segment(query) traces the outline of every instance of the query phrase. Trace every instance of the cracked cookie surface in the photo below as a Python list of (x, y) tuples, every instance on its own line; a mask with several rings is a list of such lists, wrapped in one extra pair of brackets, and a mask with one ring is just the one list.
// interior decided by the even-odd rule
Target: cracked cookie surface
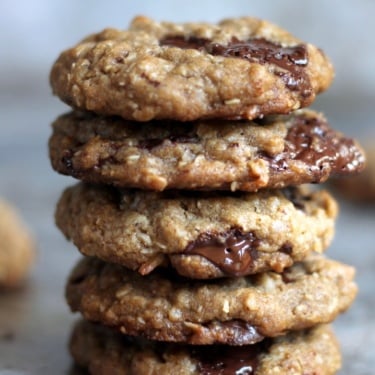
[(113, 374), (116, 368), (116, 374), (130, 375), (157, 374), (200, 375), (204, 374), (217, 375), (223, 374), (290, 375), (316, 374), (327, 375), (335, 374), (341, 366), (341, 357), (337, 341), (330, 327), (326, 326), (319, 326), (313, 329), (289, 334), (278, 338), (265, 340), (261, 343), (243, 347), (213, 346), (192, 346), (158, 343), (122, 335), (108, 328), (82, 320), (75, 324), (70, 341), (70, 351), (77, 364), (87, 369), (93, 375)]
[(271, 269), (279, 272), (313, 252), (323, 252), (331, 241), (334, 231), (334, 224), (337, 213), (337, 205), (333, 198), (325, 191), (310, 192), (307, 188), (287, 188), (283, 190), (262, 190), (257, 193), (166, 191), (161, 193), (136, 190), (119, 190), (113, 187), (97, 186), (80, 183), (65, 190), (57, 205), (55, 217), (57, 225), (67, 238), (72, 240), (83, 254), (98, 257), (106, 261), (118, 263), (144, 274), (150, 273), (154, 268), (170, 264), (182, 275), (194, 278), (211, 278), (252, 274)]
[(148, 121), (152, 119), (172, 119), (182, 121), (189, 121), (201, 118), (242, 118), (251, 119), (270, 114), (288, 113), (293, 110), (310, 105), (317, 93), (324, 91), (330, 85), (333, 78), (333, 69), (331, 63), (320, 49), (310, 44), (302, 42), (281, 28), (266, 21), (248, 17), (224, 20), (218, 24), (198, 23), (175, 24), (168, 22), (158, 22), (146, 17), (139, 16), (132, 21), (128, 30), (107, 29), (87, 37), (74, 47), (62, 52), (52, 67), (50, 80), (54, 93), (71, 106), (106, 115), (118, 115), (124, 118), (139, 121)]
[(87, 320), (114, 327), (125, 334), (145, 337), (149, 339), (173, 342), (182, 342), (198, 345), (219, 343), (233, 345), (246, 345), (261, 341), (265, 337), (275, 337), (290, 331), (305, 329), (321, 323), (328, 323), (350, 306), (356, 294), (357, 288), (353, 281), (354, 271), (352, 267), (318, 256), (313, 256), (288, 268), (281, 274), (269, 272), (246, 277), (227, 278), (206, 282), (182, 278), (170, 272), (163, 271), (144, 276), (118, 265), (106, 263), (96, 258), (86, 258), (80, 261), (69, 277), (66, 289), (67, 302), (73, 311), (79, 311)]
[(59, 172), (88, 182), (159, 191), (167, 189), (195, 189), (256, 191), (262, 188), (276, 188), (307, 183), (321, 183), (331, 176), (349, 175), (362, 170), (364, 166), (364, 155), (359, 145), (353, 140), (330, 128), (324, 116), (310, 110), (299, 110), (288, 116), (272, 116), (256, 121), (222, 121), (216, 120), (191, 122), (182, 124), (171, 121), (157, 121), (141, 124), (123, 120), (118, 117), (101, 117), (86, 113), (72, 112), (59, 117), (53, 124), (53, 133), (50, 138), (49, 147), (52, 166)]

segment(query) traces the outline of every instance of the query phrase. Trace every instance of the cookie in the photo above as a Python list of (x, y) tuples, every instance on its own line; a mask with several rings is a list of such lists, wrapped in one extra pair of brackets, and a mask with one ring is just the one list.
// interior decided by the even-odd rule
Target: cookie
[(82, 320), (75, 325), (70, 340), (70, 351), (76, 363), (85, 368), (93, 375), (116, 374), (128, 375), (133, 374), (141, 375), (146, 374), (213, 375), (235, 374), (278, 375), (286, 374), (291, 375), (316, 374), (323, 375), (335, 374), (341, 366), (341, 356), (337, 341), (329, 326), (320, 326), (310, 330), (294, 333), (278, 338), (265, 340), (258, 344), (239, 347), (219, 346), (191, 346), (162, 343), (158, 343), (122, 335), (108, 328), (93, 324)]
[(0, 288), (11, 288), (20, 286), (24, 281), (27, 276), (35, 255), (34, 242), (31, 235), (12, 205), (0, 198)]
[(366, 167), (362, 173), (357, 176), (350, 176), (345, 178), (335, 179), (331, 181), (332, 185), (339, 196), (350, 201), (361, 203), (375, 203), (375, 139), (374, 142), (364, 145), (367, 160)]
[(57, 205), (55, 217), (57, 225), (67, 238), (72, 240), (83, 254), (98, 257), (106, 261), (118, 263), (146, 275), (158, 266), (170, 264), (182, 275), (194, 278), (211, 278), (225, 276), (241, 276), (271, 269), (279, 272), (312, 252), (323, 252), (333, 238), (337, 204), (326, 191), (311, 192), (304, 188), (290, 188), (272, 191), (264, 190), (254, 193), (206, 192), (176, 191), (154, 192), (134, 190), (120, 190), (110, 187), (89, 185), (80, 183), (65, 190)]
[(126, 119), (140, 121), (149, 121), (153, 119), (172, 119), (180, 121), (189, 121), (201, 118), (240, 118), (251, 119), (270, 114), (286, 113), (311, 104), (317, 94), (328, 88), (333, 78), (332, 64), (320, 49), (310, 44), (302, 42), (281, 28), (266, 21), (248, 17), (224, 20), (217, 24), (199, 23), (176, 24), (165, 22), (160, 23), (140, 15), (133, 20), (128, 30), (107, 29), (87, 37), (75, 46), (61, 53), (51, 69), (50, 80), (54, 94), (73, 107), (107, 115), (118, 115)]
[(114, 327), (125, 334), (143, 336), (149, 339), (173, 342), (183, 342), (196, 345), (220, 343), (232, 345), (246, 345), (261, 341), (265, 337), (275, 337), (292, 330), (298, 330), (329, 322), (350, 306), (356, 294), (357, 287), (353, 281), (354, 271), (352, 267), (333, 261), (317, 255), (295, 264), (282, 273), (268, 272), (251, 276), (204, 281), (187, 279), (167, 271), (156, 271), (146, 276), (142, 276), (135, 272), (118, 265), (107, 263), (95, 258), (86, 258), (80, 261), (69, 277), (66, 289), (66, 298), (72, 311), (78, 311), (88, 320)]
[(88, 182), (108, 184), (124, 187), (158, 190), (171, 189), (214, 189), (256, 191), (261, 188), (279, 188), (291, 185), (323, 182), (331, 175), (345, 175), (361, 171), (364, 165), (364, 154), (356, 142), (331, 129), (323, 115), (309, 110), (300, 110), (288, 116), (272, 116), (258, 121), (221, 121), (217, 120), (192, 122), (181, 124), (170, 121), (157, 121), (146, 123), (141, 126), (137, 123), (123, 120), (118, 117), (98, 117), (87, 113), (73, 112), (60, 117), (53, 123), (53, 132), (49, 142), (50, 155), (53, 168), (59, 172)]

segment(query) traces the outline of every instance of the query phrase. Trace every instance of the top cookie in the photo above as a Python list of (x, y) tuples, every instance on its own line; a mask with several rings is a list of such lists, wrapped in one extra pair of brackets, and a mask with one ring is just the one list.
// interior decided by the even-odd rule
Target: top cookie
[(238, 118), (251, 119), (270, 114), (286, 113), (311, 104), (316, 94), (327, 89), (333, 78), (333, 69), (330, 62), (321, 50), (310, 44), (304, 43), (279, 27), (266, 21), (248, 17), (223, 20), (217, 24), (197, 23), (176, 24), (156, 21), (140, 16), (133, 20), (128, 30), (107, 29), (97, 34), (90, 35), (74, 47), (63, 52), (52, 67), (50, 79), (54, 93), (71, 106), (106, 115), (118, 115), (126, 119), (141, 121), (148, 121), (152, 119), (173, 119), (181, 121), (189, 121), (201, 118)]

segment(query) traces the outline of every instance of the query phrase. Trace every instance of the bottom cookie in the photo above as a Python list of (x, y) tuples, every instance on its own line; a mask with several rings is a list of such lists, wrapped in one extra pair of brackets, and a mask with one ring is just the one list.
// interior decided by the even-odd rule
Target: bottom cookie
[(292, 375), (303, 374), (326, 375), (335, 374), (341, 366), (341, 356), (337, 342), (329, 326), (323, 325), (309, 330), (297, 332), (273, 339), (266, 339), (259, 344), (236, 347), (232, 347), (224, 345), (204, 346), (195, 346), (161, 343), (125, 336), (107, 327), (81, 320), (74, 327), (70, 342), (70, 351), (77, 364), (87, 369), (90, 374), (98, 375), (157, 374), (191, 375), (195, 374), (208, 375), (251, 375), (274, 374), (281, 375), (285, 374)]

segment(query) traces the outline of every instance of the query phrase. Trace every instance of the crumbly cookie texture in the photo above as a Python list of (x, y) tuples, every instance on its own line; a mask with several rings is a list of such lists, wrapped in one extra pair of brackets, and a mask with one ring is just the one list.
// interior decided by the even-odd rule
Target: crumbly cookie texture
[(11, 288), (20, 286), (24, 281), (27, 276), (35, 255), (34, 240), (12, 205), (0, 198), (0, 288)]
[(256, 121), (221, 121), (217, 120), (192, 122), (181, 124), (171, 121), (157, 121), (141, 124), (123, 120), (118, 117), (99, 117), (88, 113), (74, 112), (59, 117), (53, 124), (53, 132), (49, 142), (50, 157), (55, 170), (88, 182), (110, 184), (123, 187), (157, 190), (172, 189), (196, 189), (256, 191), (261, 188), (279, 188), (291, 185), (322, 182), (332, 175), (346, 175), (361, 171), (364, 166), (364, 155), (359, 145), (354, 141), (331, 129), (323, 115), (309, 110), (299, 110), (288, 116), (272, 116)]
[(325, 191), (310, 192), (307, 188), (289, 188), (282, 190), (264, 190), (254, 193), (168, 191), (160, 193), (135, 190), (119, 190), (111, 187), (80, 184), (67, 188), (58, 202), (55, 216), (57, 225), (68, 239), (72, 240), (83, 254), (98, 257), (106, 261), (118, 263), (146, 275), (160, 265), (171, 264), (182, 275), (194, 278), (211, 278), (225, 276), (238, 276), (255, 273), (271, 269), (279, 272), (312, 252), (323, 252), (329, 244), (333, 236), (337, 205), (331, 196)]
[(72, 48), (62, 52), (52, 67), (50, 80), (54, 93), (71, 106), (106, 115), (118, 115), (124, 118), (139, 121), (148, 121), (152, 119), (173, 119), (181, 121), (189, 121), (201, 118), (242, 118), (251, 119), (268, 114), (286, 113), (311, 104), (317, 93), (327, 89), (333, 78), (333, 69), (331, 63), (320, 49), (310, 44), (304, 43), (277, 26), (266, 21), (248, 17), (224, 20), (217, 24), (199, 23), (176, 24), (165, 22), (160, 23), (140, 15), (133, 20), (128, 30), (106, 29), (99, 33), (91, 35)]
[(281, 335), (291, 330), (300, 330), (331, 321), (350, 306), (356, 294), (357, 288), (353, 281), (354, 271), (352, 267), (325, 258), (317, 255), (295, 264), (281, 274), (269, 272), (246, 277), (226, 278), (208, 282), (186, 279), (167, 272), (154, 272), (146, 276), (142, 276), (135, 272), (118, 265), (107, 263), (95, 258), (86, 258), (79, 262), (69, 277), (66, 289), (67, 301), (73, 311), (79, 311), (88, 320), (114, 327), (125, 334), (143, 336), (149, 339), (173, 342), (185, 342), (191, 344), (206, 344), (223, 343), (231, 345), (246, 345), (261, 341), (265, 337), (273, 337)]
[(341, 366), (341, 357), (337, 341), (330, 327), (323, 325), (310, 330), (292, 333), (278, 338), (266, 340), (259, 344), (240, 347), (216, 346), (192, 346), (158, 343), (122, 335), (106, 327), (90, 323), (82, 320), (75, 325), (70, 340), (70, 351), (76, 363), (85, 368), (93, 375), (120, 374), (124, 375), (163, 374), (188, 375), (197, 375), (208, 374), (213, 375), (230, 374), (283, 375), (303, 375), (307, 374), (326, 375), (335, 374)]

